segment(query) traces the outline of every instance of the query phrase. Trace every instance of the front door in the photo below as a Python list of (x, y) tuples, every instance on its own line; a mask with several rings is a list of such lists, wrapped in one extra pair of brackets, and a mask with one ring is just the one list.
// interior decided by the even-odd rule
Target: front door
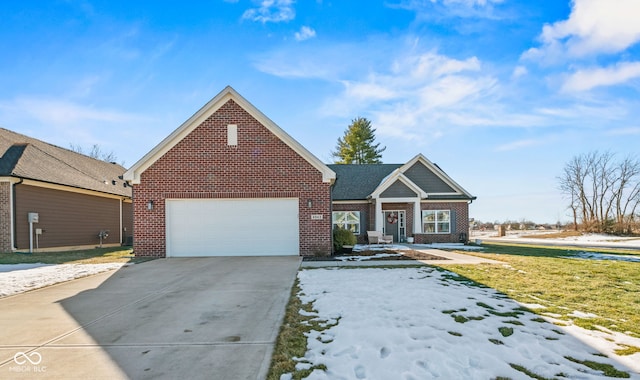
[(384, 234), (393, 236), (393, 242), (400, 242), (401, 231), (401, 227), (404, 223), (404, 211), (385, 211), (384, 214), (385, 223), (385, 227)]

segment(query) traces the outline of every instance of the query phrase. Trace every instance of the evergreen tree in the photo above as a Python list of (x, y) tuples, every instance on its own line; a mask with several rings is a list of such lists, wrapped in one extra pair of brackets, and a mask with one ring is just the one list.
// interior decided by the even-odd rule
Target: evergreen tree
[(381, 154), (387, 147), (379, 148), (380, 143), (374, 144), (375, 136), (375, 130), (371, 126), (371, 122), (365, 118), (359, 117), (354, 119), (345, 132), (343, 137), (339, 138), (335, 152), (331, 152), (336, 164), (371, 164), (382, 163), (381, 158)]

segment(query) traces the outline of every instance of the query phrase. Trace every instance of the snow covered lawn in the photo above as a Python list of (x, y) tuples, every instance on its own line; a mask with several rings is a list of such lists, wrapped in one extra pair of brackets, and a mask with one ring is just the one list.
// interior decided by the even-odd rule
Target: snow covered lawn
[(104, 263), (102, 264), (62, 264), (58, 265), (42, 264), (16, 264), (0, 265), (0, 297), (4, 297), (70, 280), (91, 275), (110, 270), (121, 268), (125, 263)]
[[(465, 281), (455, 273), (432, 267), (383, 269), (375, 268), (302, 270), (298, 275), (301, 290), (299, 296), (303, 304), (312, 303), (314, 319), (322, 321), (323, 331), (312, 330), (307, 336), (307, 351), (304, 357), (296, 358), (298, 371), (324, 365), (327, 371), (315, 368), (307, 379), (492, 379), (497, 377), (528, 379), (526, 372), (547, 378), (591, 379), (604, 377), (604, 373), (579, 362), (595, 362), (629, 374), (633, 378), (640, 378), (639, 374), (604, 356), (596, 349), (567, 334), (559, 327), (545, 321), (497, 291)], [(291, 378), (291, 374), (284, 374), (281, 379)]]

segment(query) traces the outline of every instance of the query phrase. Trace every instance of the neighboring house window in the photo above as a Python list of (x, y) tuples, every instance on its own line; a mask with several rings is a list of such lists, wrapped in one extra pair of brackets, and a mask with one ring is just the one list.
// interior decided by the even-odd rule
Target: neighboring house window
[(426, 233), (431, 233), (435, 234), (442, 233), (451, 233), (451, 214), (450, 210), (422, 210), (423, 232)]
[(334, 211), (332, 214), (333, 224), (333, 228), (340, 227), (352, 231), (355, 235), (360, 234), (360, 211)]

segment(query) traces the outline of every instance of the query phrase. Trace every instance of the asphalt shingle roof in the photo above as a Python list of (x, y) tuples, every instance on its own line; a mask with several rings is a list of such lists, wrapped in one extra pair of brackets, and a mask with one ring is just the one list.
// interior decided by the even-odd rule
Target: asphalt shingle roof
[(377, 188), (384, 179), (396, 169), (404, 164), (368, 164), (364, 165), (350, 164), (329, 164), (329, 168), (333, 170), (336, 174), (336, 179), (333, 190), (333, 200), (364, 200)]
[(120, 165), (99, 160), (23, 135), (0, 127), (0, 176), (9, 176), (69, 186), (111, 194), (131, 197), (131, 187), (125, 186), (125, 182), (121, 178), (126, 169)]

